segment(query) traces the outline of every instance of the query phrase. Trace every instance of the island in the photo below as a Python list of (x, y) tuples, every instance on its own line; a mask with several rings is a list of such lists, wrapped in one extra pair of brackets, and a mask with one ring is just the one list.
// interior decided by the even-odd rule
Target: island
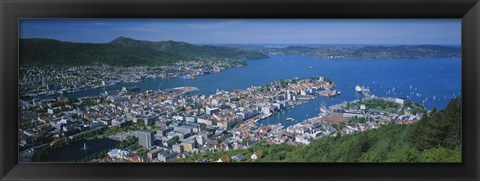
[(259, 51), (265, 54), (273, 54), (300, 55), (313, 56), (321, 59), (336, 60), (381, 60), (404, 59), (436, 58), (447, 57), (461, 57), (461, 47), (459, 46), (426, 45), (395, 45), (389, 46), (359, 45), (346, 46), (344, 45), (331, 45), (329, 46), (323, 46), (319, 47), (311, 46), (290, 46), (283, 48), (273, 48), (263, 47), (259, 48)]

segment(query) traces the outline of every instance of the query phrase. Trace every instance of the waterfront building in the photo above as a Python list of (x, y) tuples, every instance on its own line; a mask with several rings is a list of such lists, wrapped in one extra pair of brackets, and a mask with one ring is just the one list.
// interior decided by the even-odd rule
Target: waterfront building
[(270, 106), (265, 106), (261, 108), (262, 113), (266, 115), (269, 114), (270, 114)]
[(114, 149), (110, 151), (106, 154), (110, 157), (113, 158), (124, 158), (128, 157), (130, 153), (128, 152), (130, 151), (118, 149)]
[(403, 105), (404, 103), (404, 99), (396, 98), (395, 99), (395, 103), (397, 103)]

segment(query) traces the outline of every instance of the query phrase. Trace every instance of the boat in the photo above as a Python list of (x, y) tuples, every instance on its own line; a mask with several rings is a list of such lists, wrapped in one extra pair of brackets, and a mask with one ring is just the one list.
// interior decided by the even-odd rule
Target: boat
[(357, 85), (356, 87), (355, 85), (355, 91), (360, 92), (362, 91), (362, 88), (361, 87)]
[(326, 107), (322, 107), (320, 108), (321, 112), (327, 113), (325, 112), (327, 112), (327, 108)]
[(296, 119), (292, 118), (289, 117), (285, 119), (288, 121), (294, 121)]
[(320, 111), (324, 113), (328, 112), (327, 111), (327, 108), (324, 102), (322, 101), (320, 108)]
[(141, 89), (139, 87), (135, 86), (131, 87), (124, 87), (122, 88), (122, 92), (133, 92), (138, 91)]
[(84, 143), (83, 148), (80, 150), (86, 151), (88, 148), (86, 144), (87, 143)]
[(262, 116), (261, 117), (260, 119), (264, 119), (271, 116), (273, 114), (270, 113)]
[(328, 93), (326, 97), (329, 98), (334, 97), (336, 95), (334, 93), (330, 93), (329, 95)]
[(338, 92), (335, 90), (326, 95), (327, 98), (329, 98), (333, 97), (340, 94), (338, 93), (340, 92)]

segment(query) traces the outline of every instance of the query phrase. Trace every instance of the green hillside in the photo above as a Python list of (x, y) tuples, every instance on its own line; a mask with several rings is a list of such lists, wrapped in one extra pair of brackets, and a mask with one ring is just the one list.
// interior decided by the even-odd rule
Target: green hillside
[(242, 60), (249, 59), (262, 58), (266, 56), (257, 52), (234, 48), (207, 46), (199, 46), (181, 42), (168, 41), (162, 42), (157, 42), (141, 41), (120, 37), (109, 43), (83, 43), (65, 42), (49, 39), (20, 39), (20, 65), (24, 66), (33, 65), (41, 66), (45, 65), (64, 66), (76, 66), (81, 65), (104, 64), (116, 66), (149, 66), (170, 64), (178, 61), (193, 60), (199, 60), (206, 58), (217, 60), (224, 59)]
[[(389, 125), (376, 129), (355, 134), (324, 138), (313, 141), (310, 145), (302, 147), (297, 147), (284, 144), (278, 145), (265, 145), (261, 142), (254, 145), (254, 147), (246, 150), (235, 150), (217, 153), (205, 153), (188, 158), (182, 161), (193, 161), (202, 158), (216, 160), (225, 155), (232, 156), (238, 154), (244, 154), (248, 161), (269, 162), (461, 162), (461, 98), (456, 98), (451, 101), (446, 109), (439, 111), (434, 111), (429, 115), (424, 116), (419, 122), (411, 125)], [(248, 157), (258, 150), (262, 151), (263, 155), (260, 159), (252, 160)]]
[(217, 58), (240, 59), (249, 59), (262, 58), (267, 57), (262, 54), (255, 51), (250, 51), (237, 48), (225, 47), (218, 46), (196, 45), (188, 44), (190, 43), (171, 41), (160, 41), (156, 42), (135, 40), (130, 38), (120, 37), (110, 42), (111, 44), (126, 47), (148, 49), (179, 55), (186, 57), (193, 58)]

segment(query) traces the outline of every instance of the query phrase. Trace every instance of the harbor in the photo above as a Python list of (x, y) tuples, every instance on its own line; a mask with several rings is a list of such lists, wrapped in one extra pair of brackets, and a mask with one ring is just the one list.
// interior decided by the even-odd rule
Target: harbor
[[(240, 133), (250, 139), (255, 139), (250, 136), (258, 134), (263, 135), (254, 138), (268, 138), (269, 143), (276, 144), (282, 142), (284, 135), (281, 131), (298, 124), (303, 124), (299, 127), (310, 127), (318, 132), (314, 138), (330, 135), (334, 133), (330, 127), (320, 123), (319, 114), (327, 115), (325, 121), (345, 122), (345, 116), (352, 115), (362, 107), (350, 112), (335, 112), (346, 108), (341, 104), (365, 98), (403, 98), (413, 94), (408, 100), (421, 103), (429, 110), (434, 107), (441, 108), (455, 95), (459, 95), (460, 86), (445, 87), (445, 80), (460, 79), (460, 70), (453, 70), (431, 71), (424, 75), (420, 74), (417, 69), (439, 67), (460, 63), (459, 59), (441, 59), (433, 61), (413, 61), (409, 64), (405, 64), (403, 60), (378, 61), (374, 64), (369, 61), (343, 61), (321, 60), (312, 57), (294, 56), (273, 56), (267, 59), (257, 60), (249, 60), (246, 66), (227, 69), (218, 74), (210, 74), (198, 76), (196, 80), (186, 79), (178, 77), (170, 78), (148, 78), (136, 83), (122, 83), (110, 88), (101, 89), (97, 92), (89, 90), (65, 95), (65, 96), (78, 97), (83, 101), (94, 99), (98, 100), (107, 98), (111, 103), (107, 104), (97, 101), (98, 106), (88, 110), (92, 113), (102, 110), (106, 110), (113, 115), (122, 114), (127, 109), (127, 116), (118, 116), (109, 118), (95, 117), (96, 122), (107, 125), (120, 125), (127, 120), (156, 120), (170, 124), (176, 129), (184, 129), (180, 123), (186, 122), (190, 126), (190, 120), (196, 124), (212, 126), (212, 119), (220, 120), (224, 118), (231, 120), (233, 124), (225, 124), (217, 122), (215, 126), (231, 129), (229, 133), (234, 135)], [(292, 79), (291, 75), (297, 75), (298, 79), (307, 80), (317, 76), (327, 77), (334, 82), (335, 88), (329, 87), (310, 92), (303, 84), (289, 89), (282, 88), (281, 80)], [(378, 124), (371, 124), (366, 126), (348, 128), (346, 133), (373, 128)], [(299, 144), (309, 143), (314, 137), (298, 137)], [(67, 112), (65, 119), (77, 120), (70, 114), (79, 114), (74, 110)], [(203, 105), (194, 103), (200, 99), (208, 109), (204, 106), (201, 112), (194, 111), (197, 107)], [(213, 115), (222, 110), (243, 110), (226, 114)], [(290, 104), (280, 104), (271, 100), (290, 100)], [(221, 136), (224, 132), (208, 129), (209, 134), (217, 134)], [(82, 141), (75, 149), (78, 153), (85, 146)], [(87, 142), (87, 152), (93, 150), (95, 145)], [(309, 71), (305, 71), (301, 68), (292, 68), (291, 65), (305, 66)], [(121, 95), (124, 87), (127, 94), (132, 91), (133, 96)], [(288, 96), (287, 91), (295, 91), (295, 98)], [(263, 134), (268, 130), (277, 130), (276, 134)], [(33, 105), (33, 100), (21, 103), (26, 106)], [(406, 69), (397, 70), (400, 65), (405, 68), (416, 67), (412, 70)], [(234, 118), (241, 117), (247, 119), (243, 123)], [(61, 123), (61, 119), (55, 119), (50, 124)], [(284, 90), (283, 95), (276, 95), (277, 90)], [(397, 78), (400, 72), (404, 75), (402, 80)], [(161, 139), (173, 139), (172, 135), (166, 136)], [(233, 136), (227, 141), (238, 142)], [(56, 98), (51, 101), (65, 100), (65, 98)], [(254, 102), (257, 106), (244, 107)], [(185, 134), (180, 132), (174, 131), (170, 134)], [(343, 115), (339, 116), (332, 116), (332, 112)], [(53, 114), (60, 109), (50, 109)], [(262, 132), (253, 134), (251, 129)], [(163, 116), (170, 116), (172, 119), (163, 119)], [(371, 69), (378, 70), (368, 73), (364, 73)], [(35, 100), (36, 104), (46, 100)], [(442, 77), (437, 80), (430, 77)], [(184, 111), (187, 115), (179, 116)], [(269, 84), (277, 81), (281, 81), (276, 84)], [(54, 160), (64, 160), (61, 158), (51, 159)], [(197, 116), (209, 114), (207, 117)], [(161, 115), (157, 118), (153, 114)], [(407, 121), (411, 117), (404, 117)], [(262, 92), (267, 90), (273, 93)], [(137, 118), (133, 115), (142, 115)], [(222, 146), (219, 150), (226, 149)], [(109, 97), (98, 97), (100, 95)]]

